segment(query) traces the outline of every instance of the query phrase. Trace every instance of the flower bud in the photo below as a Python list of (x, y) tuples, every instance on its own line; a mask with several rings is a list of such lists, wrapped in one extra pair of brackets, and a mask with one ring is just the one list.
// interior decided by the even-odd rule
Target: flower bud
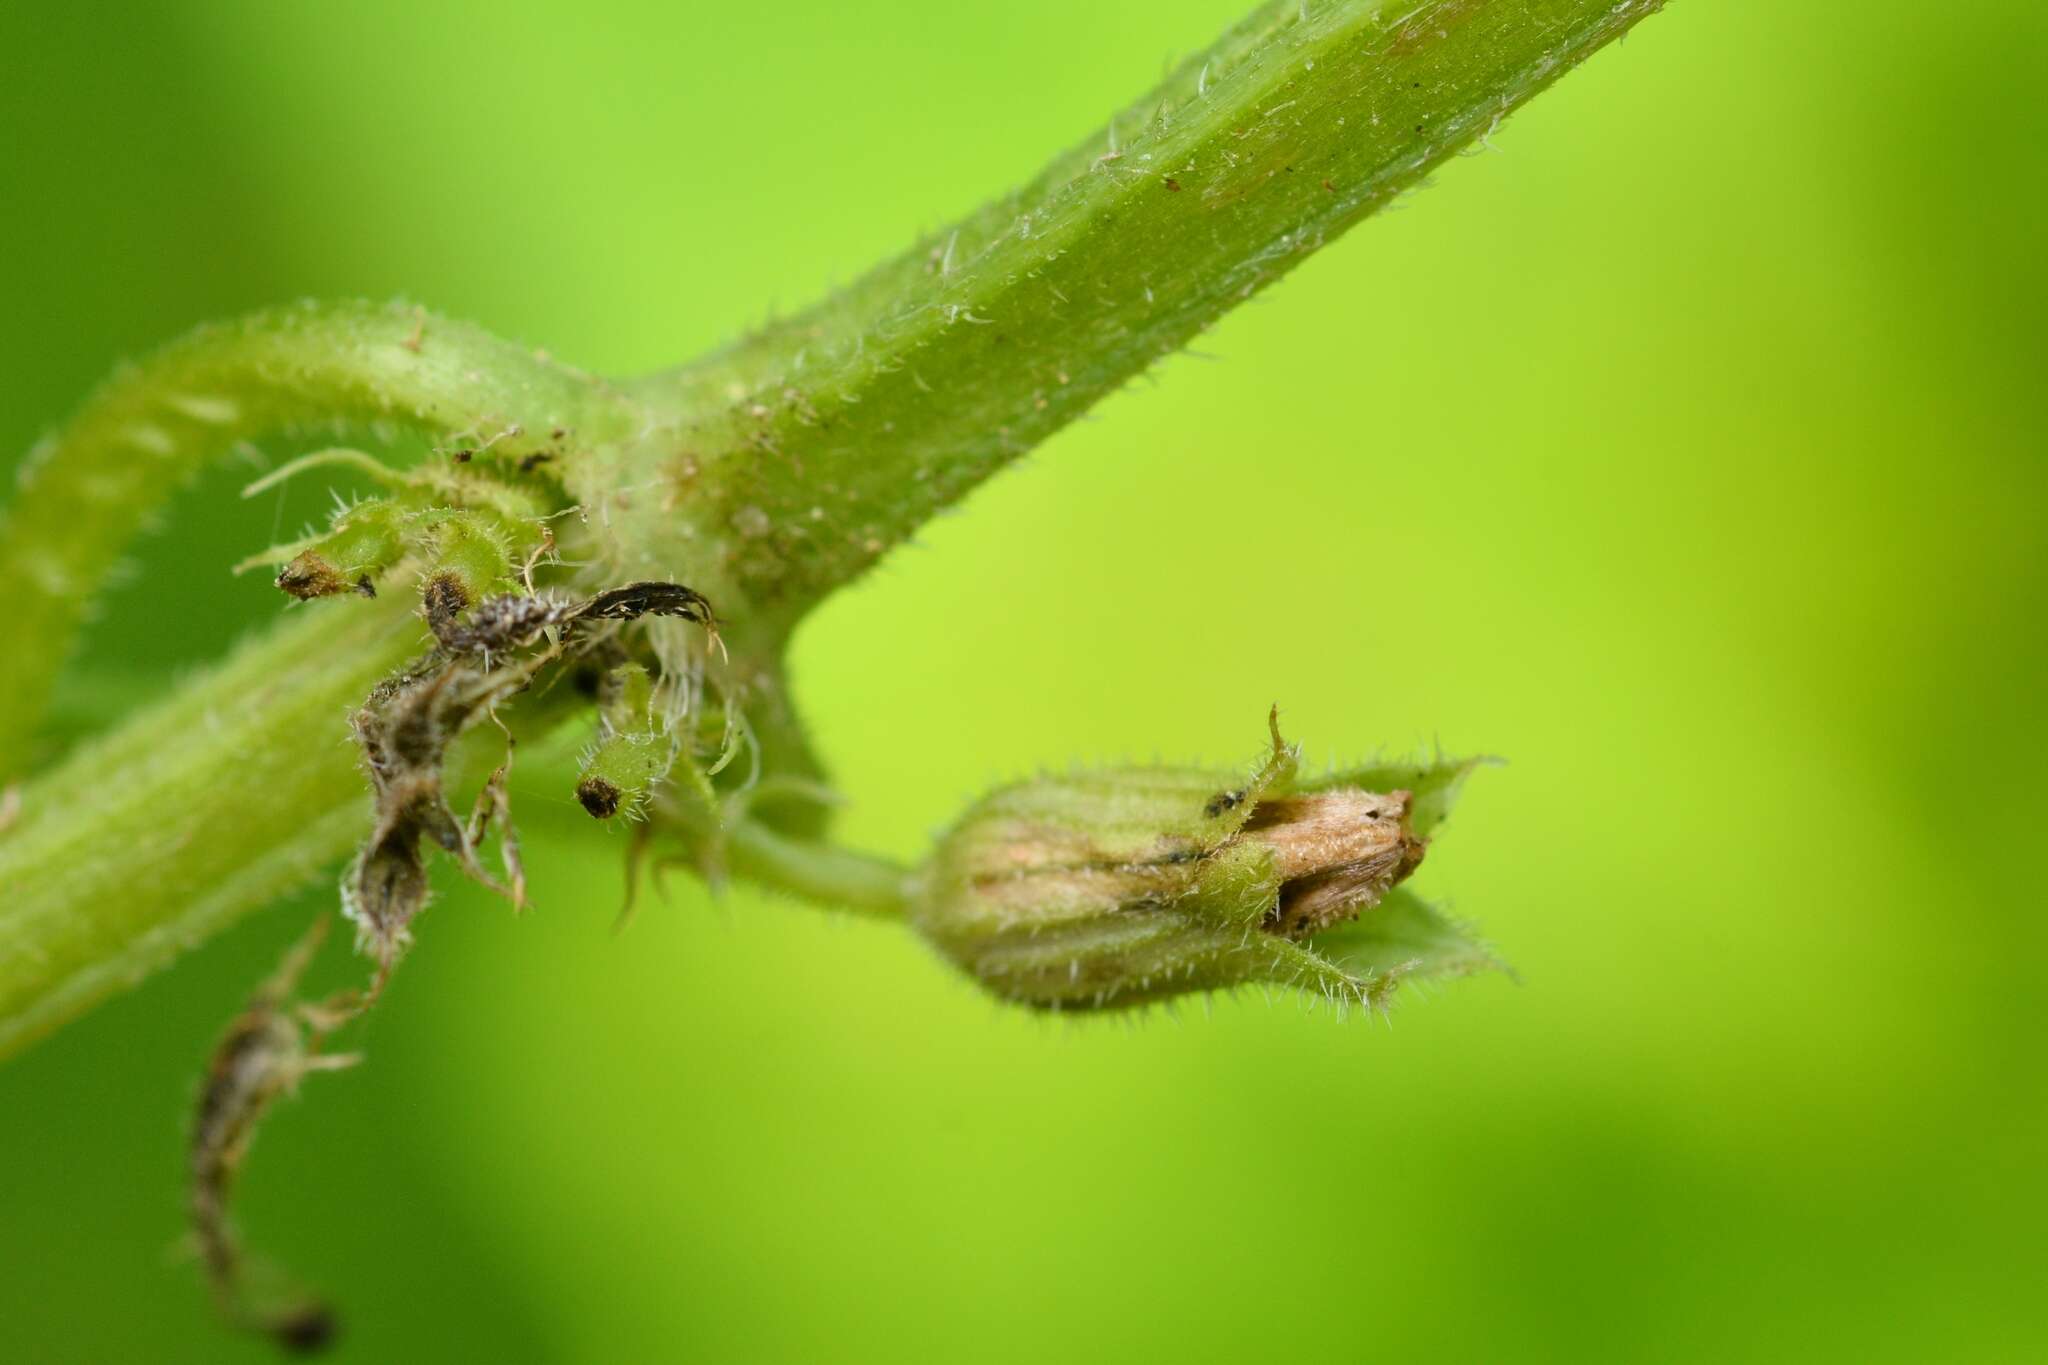
[(599, 685), (600, 736), (583, 758), (575, 796), (592, 818), (607, 819), (622, 812), (632, 816), (639, 815), (651, 790), (668, 775), (677, 758), (677, 743), (662, 728), (655, 709), (652, 678), (644, 666), (628, 662), (609, 671)]
[(432, 509), (414, 522), (427, 559), (422, 585), (422, 613), (435, 637), (445, 641), (472, 609), (489, 596), (505, 592), (513, 586), (509, 539), (499, 525), (485, 514), (453, 509)]
[(399, 561), (404, 551), (403, 532), (407, 511), (393, 503), (379, 499), (357, 504), (337, 514), (328, 533), (307, 545), (279, 569), (274, 582), (283, 592), (302, 600), (352, 591), (374, 597), (374, 580)]
[(1351, 770), (1311, 781), (1299, 780), (1296, 749), (1281, 741), (1275, 720), (1271, 753), (1246, 779), (1196, 769), (1125, 769), (1035, 781), (997, 791), (974, 807), (942, 843), (921, 878), (912, 920), (934, 945), (1002, 998), (1048, 1009), (1114, 1008), (1185, 992), (1261, 982), (1305, 988), (1344, 1002), (1379, 1006), (1404, 974), (1471, 970), (1492, 960), (1457, 928), (1409, 895), (1388, 896), (1423, 861), (1427, 837), (1473, 762), (1451, 762)]

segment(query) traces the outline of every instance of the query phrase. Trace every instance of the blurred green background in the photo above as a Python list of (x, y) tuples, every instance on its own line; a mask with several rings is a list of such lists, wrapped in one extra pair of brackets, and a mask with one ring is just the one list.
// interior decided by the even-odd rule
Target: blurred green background
[[(2044, 352), (2048, 19), (2035, 3), (1679, 1), (1412, 195), (969, 502), (810, 622), (797, 647), (800, 696), (846, 793), (848, 837), (909, 857), (991, 782), (1079, 758), (1246, 759), (1275, 699), (1312, 758), (1478, 748), (1513, 760), (1479, 778), (1417, 884), (1483, 925), (1523, 974), (1412, 993), (1390, 1021), (1346, 1021), (1258, 993), (1125, 1020), (1051, 1022), (991, 1005), (900, 930), (681, 883), (614, 939), (621, 850), (571, 824), (557, 788), (524, 789), (539, 912), (523, 920), (453, 888), (363, 1039), (368, 1068), (315, 1082), (263, 1134), (240, 1212), (253, 1242), (341, 1301), (345, 1360), (2039, 1360), (2046, 1353), (2043, 1040)], [(1236, 15), (1241, 0), (564, 5), (183, 3), (0, 10), (0, 285), (12, 336), (0, 374), (0, 451), (22, 452), (115, 362), (202, 320), (300, 296), (407, 295), (603, 370), (654, 369), (804, 300), (1028, 172)], [(268, 1348), (221, 1332), (178, 1247), (183, 1122), (207, 1048), (248, 987), (329, 893), (316, 888), (0, 1069), (0, 1358), (28, 1362), (264, 1360)], [(154, 688), (276, 611), (271, 590), (224, 566), (318, 512), (317, 487), (244, 505), (227, 470), (181, 498), (98, 623), (79, 676)], [(1254, 567), (1188, 620), (1184, 584), (1222, 546)]]

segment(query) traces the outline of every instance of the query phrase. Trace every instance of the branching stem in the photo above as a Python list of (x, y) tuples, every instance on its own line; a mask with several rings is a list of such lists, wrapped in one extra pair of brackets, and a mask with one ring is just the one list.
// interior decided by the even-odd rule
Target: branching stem
[[(39, 748), (53, 689), (93, 592), (146, 516), (204, 461), (265, 434), (387, 426), (427, 433), (455, 465), (398, 492), (462, 490), (472, 474), (509, 496), (457, 508), (390, 506), (390, 520), (335, 530), (382, 573), (406, 533), (449, 568), (438, 599), (449, 619), (548, 558), (556, 585), (586, 595), (634, 581), (688, 585), (715, 606), (721, 648), (714, 660), (696, 623), (652, 621), (635, 638), (671, 698), (718, 697), (742, 720), (756, 770), (769, 779), (817, 776), (781, 667), (784, 643), (803, 613), (969, 490), (1394, 197), (1575, 64), (1661, 6), (1661, 0), (1290, 0), (1265, 6), (1025, 186), (879, 268), (841, 294), (697, 365), (617, 386), (409, 305), (307, 305), (203, 330), (112, 380), (30, 458), (0, 529), (0, 590), (7, 594), (9, 647), (0, 651), (0, 792), (19, 792), (19, 813), (0, 834), (0, 1054), (22, 1046), (226, 923), (329, 868), (370, 823), (345, 717), (371, 687), (423, 647), (407, 592), (318, 604), (51, 768)], [(903, 869), (816, 841), (811, 809), (738, 821), (713, 842), (734, 872), (829, 904), (896, 914), (906, 901)], [(664, 714), (687, 764), (700, 756), (700, 717), (679, 703)], [(709, 811), (731, 791), (687, 770)], [(506, 575), (512, 534), (533, 542)], [(543, 707), (516, 723), (544, 727), (560, 717)], [(374, 590), (368, 569), (336, 587)]]

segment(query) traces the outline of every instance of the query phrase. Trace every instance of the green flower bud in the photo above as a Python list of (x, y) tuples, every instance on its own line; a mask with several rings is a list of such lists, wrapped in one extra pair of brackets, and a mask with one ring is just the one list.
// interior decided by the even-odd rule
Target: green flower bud
[(409, 512), (390, 501), (379, 499), (359, 503), (337, 514), (328, 533), (302, 548), (277, 574), (276, 585), (287, 594), (302, 600), (352, 591), (374, 597), (374, 580), (400, 560), (405, 550), (404, 529)]
[(428, 561), (422, 584), (423, 615), (436, 638), (445, 640), (472, 608), (487, 597), (511, 590), (513, 566), (508, 536), (492, 518), (480, 513), (451, 509), (431, 509), (414, 522)]
[(650, 791), (669, 774), (677, 758), (677, 742), (663, 728), (655, 713), (653, 681), (646, 667), (632, 662), (611, 669), (600, 685), (600, 736), (583, 760), (575, 796), (592, 818), (607, 819), (622, 812), (634, 817), (644, 808)]
[(938, 949), (1004, 999), (1052, 1010), (1121, 1007), (1186, 992), (1263, 982), (1318, 992), (1338, 1001), (1379, 1007), (1404, 975), (1471, 970), (1493, 964), (1486, 951), (1421, 901), (1393, 890), (1421, 863), (1433, 828), (1472, 761), (1356, 770), (1300, 781), (1296, 749), (1282, 742), (1274, 721), (1272, 752), (1247, 779), (1195, 769), (1125, 769), (1024, 783), (987, 796), (945, 838), (921, 878), (911, 911), (913, 922)]
[(393, 469), (364, 452), (339, 448), (316, 451), (289, 462), (243, 489), (245, 499), (316, 467), (343, 467), (393, 490), (391, 494), (340, 508), (325, 534), (266, 550), (236, 566), (236, 573), (264, 562), (282, 564), (275, 583), (283, 591), (302, 600), (352, 591), (375, 596), (375, 580), (409, 554), (423, 558), (423, 613), (437, 637), (445, 634), (480, 600), (512, 589), (515, 563), (529, 571), (554, 544), (533, 495), (493, 477), (453, 472), (432, 465), (412, 470)]

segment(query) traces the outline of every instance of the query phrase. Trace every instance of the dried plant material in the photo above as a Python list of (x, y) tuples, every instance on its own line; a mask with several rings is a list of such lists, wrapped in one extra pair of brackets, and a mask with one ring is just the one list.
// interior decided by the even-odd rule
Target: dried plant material
[(1257, 803), (1239, 836), (1262, 843), (1272, 852), (1275, 872), (1282, 878), (1268, 928), (1289, 938), (1302, 939), (1371, 906), (1421, 864), (1427, 845), (1408, 828), (1409, 791), (1379, 794), (1355, 789), (1339, 790), (1275, 797)]
[(424, 676), (401, 677), (381, 687), (351, 720), (372, 786), (377, 818), (371, 834), (344, 881), (344, 911), (357, 926), (360, 944), (387, 970), (409, 940), (409, 925), (427, 903), (429, 890), (422, 844), (429, 840), (454, 855), (471, 875), (501, 893), (512, 894), (482, 871), (475, 858), (473, 843), (448, 804), (442, 785), (446, 749), (479, 713), (529, 681), (523, 669), (488, 673), (449, 664)]
[(590, 598), (575, 613), (579, 619), (624, 621), (649, 616), (682, 618), (707, 627), (715, 627), (716, 619), (709, 602), (701, 593), (680, 584), (660, 581), (643, 581), (604, 591)]
[(442, 649), (452, 655), (496, 653), (533, 646), (548, 629), (586, 622), (624, 622), (646, 616), (677, 617), (711, 628), (716, 622), (708, 601), (693, 589), (670, 582), (648, 581), (611, 589), (579, 602), (552, 593), (495, 595), (480, 601), (465, 619), (457, 619), (468, 603), (438, 612), (433, 605), (434, 581), (429, 584), (428, 620)]
[(197, 1249), (220, 1310), (231, 1320), (272, 1337), (289, 1351), (317, 1352), (331, 1341), (335, 1330), (334, 1316), (322, 1302), (291, 1292), (275, 1303), (252, 1303), (244, 1254), (229, 1223), (228, 1207), (235, 1179), (263, 1118), (278, 1098), (295, 1092), (299, 1079), (313, 1072), (354, 1066), (357, 1057), (319, 1052), (327, 1034), (360, 1011), (359, 998), (349, 995), (317, 1005), (301, 1005), (291, 999), (300, 978), (325, 938), (327, 922), (324, 916), (289, 950), (276, 972), (260, 986), (215, 1047), (198, 1100), (188, 1148), (188, 1214)]
[(471, 604), (471, 595), (459, 577), (452, 573), (443, 572), (429, 575), (422, 587), (422, 615), (436, 639), (446, 644), (448, 634), (456, 630), (458, 621)]
[(308, 550), (297, 555), (278, 572), (274, 582), (277, 587), (296, 599), (306, 600), (353, 591), (368, 598), (376, 595), (373, 582), (367, 574), (358, 575), (352, 582), (316, 551)]
[(586, 812), (595, 819), (606, 820), (616, 815), (620, 810), (624, 794), (620, 787), (606, 778), (592, 775), (581, 778), (575, 790), (576, 799)]
[(458, 619), (457, 613), (429, 613), (429, 623), (442, 649), (452, 655), (505, 653), (537, 643), (544, 631), (572, 619), (572, 608), (567, 600), (546, 592), (537, 595), (503, 594), (484, 598), (466, 617)]
[(480, 845), (495, 819), (498, 830), (500, 858), (507, 879), (505, 891), (515, 910), (525, 910), (529, 904), (523, 859), (512, 814), (508, 783), (512, 760), (513, 743), (508, 732), (506, 761), (495, 768), (479, 792), (464, 838), (472, 851)]
[[(351, 720), (376, 800), (376, 824), (344, 881), (344, 910), (358, 927), (361, 944), (387, 972), (409, 940), (410, 926), (430, 897), (424, 847), (430, 842), (453, 855), (471, 877), (523, 908), (526, 902), (525, 879), (505, 784), (509, 759), (487, 781), (467, 827), (457, 820), (442, 788), (447, 749), (469, 725), (503, 699), (528, 687), (543, 668), (558, 661), (564, 641), (513, 665), (501, 660), (541, 644), (549, 631), (570, 632), (583, 623), (614, 625), (645, 616), (678, 617), (708, 626), (716, 620), (703, 594), (677, 583), (651, 581), (629, 584), (577, 602), (552, 593), (487, 596), (460, 618), (463, 588), (452, 576), (430, 576), (424, 591), (426, 615), (440, 645), (436, 653), (378, 687)], [(491, 877), (476, 860), (476, 846), (495, 818), (508, 882)], [(577, 795), (591, 813), (618, 811), (621, 796), (594, 787)], [(634, 664), (637, 709), (645, 714), (652, 694), (646, 670)], [(577, 647), (615, 658), (618, 650), (593, 636)], [(637, 791), (657, 780), (667, 765), (649, 760)], [(672, 746), (665, 735), (634, 736), (667, 755)], [(613, 667), (598, 682), (599, 689), (622, 687)]]

